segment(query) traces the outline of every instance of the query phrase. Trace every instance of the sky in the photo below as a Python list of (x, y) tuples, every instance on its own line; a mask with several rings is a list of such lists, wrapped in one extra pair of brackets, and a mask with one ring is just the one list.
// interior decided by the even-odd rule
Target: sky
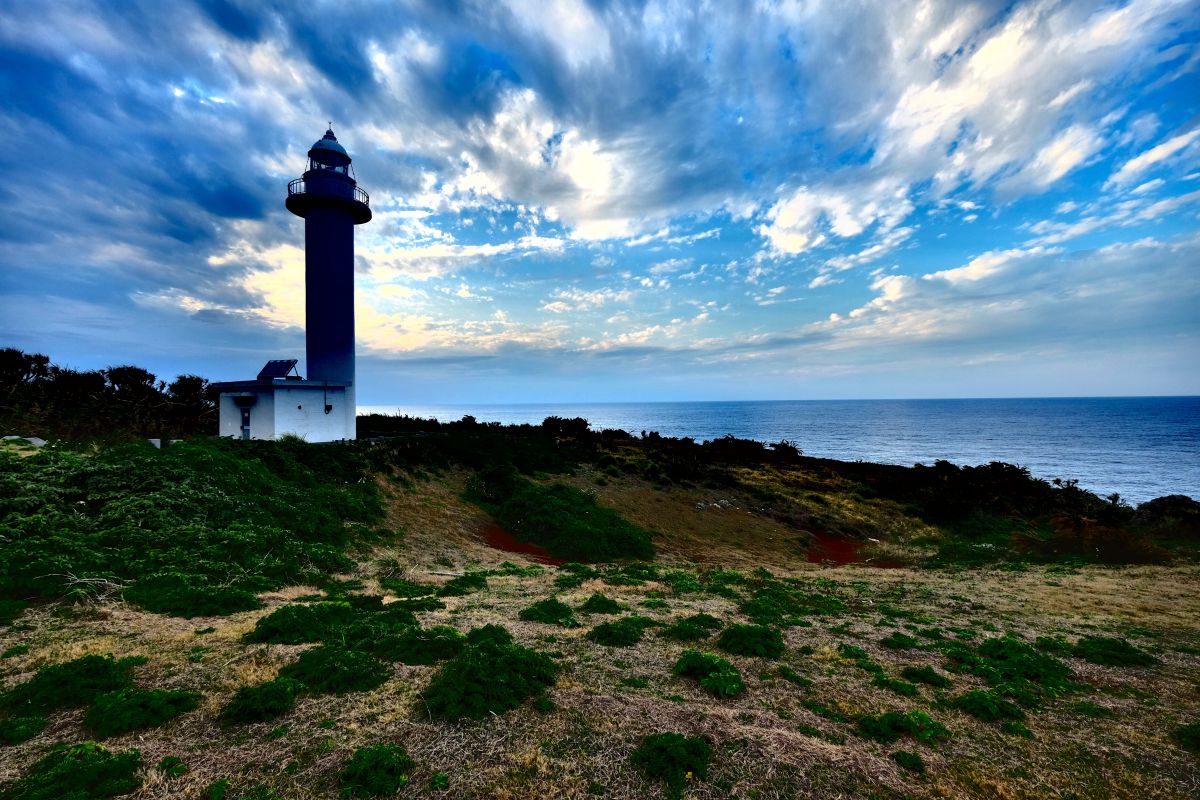
[(299, 358), (304, 371), (303, 221), (284, 209), (287, 182), (304, 172), (306, 151), (331, 121), (375, 213), (355, 234), (359, 404), (1200, 394), (1200, 1), (1150, 0), (1123, 2), (606, 2), (582, 0), (399, 2), (244, 0), (0, 1), (0, 342), (82, 370), (133, 362), (167, 379), (188, 372), (223, 381), (252, 377), (267, 358)]

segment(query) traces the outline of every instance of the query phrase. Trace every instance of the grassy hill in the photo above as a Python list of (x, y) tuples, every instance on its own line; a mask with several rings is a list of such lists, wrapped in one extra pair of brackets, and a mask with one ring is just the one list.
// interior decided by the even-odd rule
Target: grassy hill
[(708, 443), (592, 431), (577, 419), (514, 427), (365, 417), (359, 432), (375, 439), (344, 446), (192, 440), (161, 451), (143, 445), (6, 445), (0, 456), (0, 798), (73, 797), (301, 798), (378, 796), (511, 798), (1070, 797), (1192, 797), (1200, 775), (1200, 583), (1195, 503), (1170, 497), (1134, 509), (1067, 486), (1046, 484), (1011, 466), (903, 468), (808, 459), (786, 441), (770, 447), (731, 439)]

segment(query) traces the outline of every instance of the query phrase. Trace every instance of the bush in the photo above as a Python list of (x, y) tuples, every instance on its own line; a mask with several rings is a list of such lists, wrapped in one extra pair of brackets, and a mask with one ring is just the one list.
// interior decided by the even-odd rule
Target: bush
[(379, 581), (380, 587), (399, 598), (413, 598), (433, 595), (439, 587), (428, 584), (419, 583), (397, 578), (384, 578)]
[(914, 697), (919, 694), (919, 690), (916, 685), (907, 681), (892, 678), (882, 674), (877, 674), (874, 678), (872, 682), (875, 686), (889, 690), (906, 697)]
[(143, 783), (137, 773), (141, 766), (141, 754), (137, 749), (114, 754), (102, 745), (92, 742), (73, 744), (57, 744), (44, 756), (32, 765), (24, 776), (8, 786), (3, 793), (4, 800), (90, 800), (128, 794), (138, 789)]
[(918, 640), (912, 636), (899, 632), (895, 632), (880, 641), (881, 646), (891, 649), (911, 649), (919, 646)]
[(284, 678), (278, 678), (271, 681), (238, 689), (220, 714), (220, 720), (226, 725), (255, 723), (272, 720), (288, 712), (294, 706), (296, 693), (300, 686), (296, 681)]
[(1147, 666), (1159, 663), (1158, 659), (1130, 644), (1127, 640), (1109, 637), (1082, 637), (1072, 649), (1072, 654), (1092, 663), (1109, 666)]
[(734, 665), (717, 655), (693, 650), (686, 650), (674, 666), (675, 674), (696, 679), (703, 688), (718, 697), (734, 697), (742, 694), (746, 688), (740, 674)]
[(4, 599), (0, 599), (0, 627), (11, 625), (24, 610), (28, 606), (27, 602), (20, 600)]
[(291, 604), (283, 606), (258, 620), (254, 628), (243, 636), (243, 641), (286, 644), (298, 644), (322, 641), (338, 626), (346, 624), (355, 617), (355, 613), (348, 602), (321, 602), (312, 604)]
[(754, 622), (763, 625), (793, 626), (804, 622), (803, 618), (812, 615), (825, 615), (843, 613), (846, 609), (844, 602), (836, 596), (825, 594), (804, 592), (800, 588), (775, 580), (766, 581), (756, 589), (750, 599), (742, 602), (738, 608)]
[(486, 640), (470, 646), (443, 666), (431, 681), (423, 695), (431, 717), (453, 720), (466, 718), (481, 719), (491, 714), (498, 714), (517, 707), (527, 699), (539, 694), (556, 681), (557, 667), (550, 658), (527, 648)]
[(712, 635), (713, 630), (721, 627), (720, 621), (710, 615), (702, 613), (677, 620), (662, 630), (658, 635), (678, 641), (696, 641), (707, 638)]
[(712, 745), (701, 736), (687, 737), (677, 733), (662, 733), (647, 736), (631, 754), (630, 760), (648, 779), (665, 781), (669, 798), (681, 798), (687, 782), (694, 778), (703, 779), (707, 777)]
[(191, 691), (130, 688), (97, 695), (88, 709), (84, 719), (84, 726), (99, 738), (106, 738), (136, 730), (155, 727), (164, 723), (178, 715), (195, 709), (199, 706), (200, 694)]
[(533, 603), (520, 611), (518, 615), (520, 620), (539, 622), (558, 625), (570, 628), (579, 627), (579, 623), (575, 618), (571, 608), (556, 598), (550, 598)]
[(129, 671), (147, 660), (143, 657), (129, 657), (117, 660), (110, 656), (88, 655), (72, 661), (40, 668), (32, 679), (9, 690), (0, 700), (0, 705), (11, 711), (31, 710), (45, 712), (61, 708), (71, 708), (85, 706), (100, 694), (130, 687), (133, 683)]
[(323, 645), (304, 652), (297, 661), (281, 670), (280, 677), (292, 679), (302, 684), (305, 692), (315, 694), (330, 693), (337, 694), (371, 690), (383, 684), (391, 675), (390, 669), (371, 655), (358, 651), (330, 645)]
[(415, 763), (402, 747), (389, 744), (377, 744), (357, 749), (339, 774), (344, 795), (352, 797), (381, 797), (393, 795), (408, 783)]
[(37, 735), (45, 728), (47, 721), (44, 716), (15, 716), (0, 720), (0, 745), (6, 746), (18, 744), (26, 741)]
[(619, 613), (623, 610), (623, 606), (616, 601), (598, 592), (594, 592), (580, 607), (580, 611), (591, 614), (614, 614)]
[(720, 649), (736, 655), (753, 656), (775, 659), (782, 655), (784, 648), (783, 636), (779, 630), (761, 625), (735, 624), (726, 628), (719, 637), (717, 644)]
[(952, 681), (947, 677), (939, 673), (929, 666), (909, 666), (902, 669), (901, 674), (905, 679), (917, 683), (921, 683), (941, 688), (947, 688), (952, 685)]
[(157, 765), (157, 769), (169, 778), (180, 777), (188, 771), (187, 765), (178, 756), (166, 756), (161, 759)]
[(949, 730), (943, 725), (935, 721), (924, 712), (919, 710), (913, 710), (906, 714), (893, 711), (874, 716), (862, 716), (857, 723), (858, 735), (886, 744), (891, 744), (905, 735), (909, 735), (926, 744), (932, 744), (949, 737)]
[(985, 722), (990, 722), (1004, 720), (1024, 720), (1025, 714), (1020, 707), (992, 691), (982, 690), (973, 690), (955, 698), (952, 702), (953, 706)]
[(487, 641), (498, 645), (509, 645), (514, 641), (511, 633), (505, 627), (495, 624), (489, 624), (476, 628), (468, 632), (466, 639), (468, 645), (479, 645)]
[(380, 657), (410, 665), (429, 665), (455, 657), (463, 650), (466, 642), (464, 635), (454, 628), (447, 626), (434, 626), (427, 629), (412, 628), (379, 643), (375, 651)]
[(801, 675), (791, 668), (785, 665), (780, 665), (777, 670), (777, 674), (782, 678), (801, 688), (808, 688), (812, 686), (813, 681)]
[(207, 616), (222, 616), (261, 608), (262, 604), (254, 592), (247, 589), (211, 583), (205, 579), (189, 574), (173, 574), (164, 576), (153, 576), (140, 580), (122, 593), (123, 599), (150, 612), (188, 618)]
[(890, 757), (900, 766), (908, 770), (918, 774), (922, 774), (926, 771), (926, 766), (921, 756), (917, 753), (906, 751), (897, 751), (892, 753)]
[(487, 576), (483, 573), (468, 573), (453, 578), (445, 583), (436, 593), (438, 597), (451, 597), (462, 596), (487, 589)]
[(591, 629), (586, 635), (587, 639), (601, 645), (612, 647), (626, 647), (631, 646), (641, 641), (645, 628), (654, 624), (652, 620), (639, 616), (630, 616), (612, 622), (599, 624)]
[(1195, 753), (1200, 753), (1200, 722), (1195, 722), (1174, 728), (1169, 737), (1181, 747)]

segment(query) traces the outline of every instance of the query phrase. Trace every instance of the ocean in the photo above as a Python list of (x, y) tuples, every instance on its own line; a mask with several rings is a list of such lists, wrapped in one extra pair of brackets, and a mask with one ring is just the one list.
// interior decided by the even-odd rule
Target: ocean
[(584, 417), (594, 429), (621, 428), (636, 435), (643, 431), (704, 440), (729, 435), (771, 443), (786, 438), (810, 456), (909, 465), (943, 459), (963, 466), (1002, 461), (1026, 467), (1036, 478), (1077, 480), (1081, 487), (1104, 496), (1116, 493), (1132, 505), (1172, 493), (1200, 499), (1200, 397), (1153, 397), (1149, 398), (1093, 398), (687, 402), (577, 404), (359, 406), (359, 413), (398, 413), (450, 422), (469, 414), (482, 422), (539, 423), (547, 416)]

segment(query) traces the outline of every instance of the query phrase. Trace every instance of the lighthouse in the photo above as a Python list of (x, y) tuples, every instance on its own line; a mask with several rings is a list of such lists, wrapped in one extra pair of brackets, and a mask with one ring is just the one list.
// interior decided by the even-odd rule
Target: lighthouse
[(330, 128), (308, 151), (307, 168), (301, 177), (289, 182), (286, 209), (304, 220), (306, 341), (306, 378), (300, 375), (294, 358), (269, 360), (255, 380), (216, 384), (220, 397), (220, 435), (248, 439), (272, 439), (289, 433), (313, 442), (356, 438), (354, 303), (354, 227), (372, 219), (368, 194), (357, 185), (350, 156)]

